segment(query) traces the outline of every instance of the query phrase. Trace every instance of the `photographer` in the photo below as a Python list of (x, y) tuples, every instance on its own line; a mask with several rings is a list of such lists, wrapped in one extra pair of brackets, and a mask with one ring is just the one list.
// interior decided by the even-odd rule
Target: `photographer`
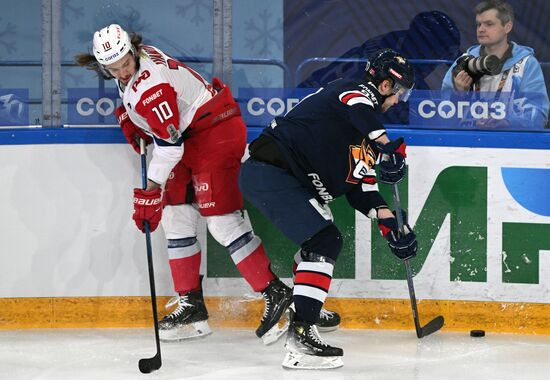
[(549, 108), (549, 101), (540, 64), (534, 56), (534, 52), (532, 48), (520, 45), (508, 40), (508, 36), (513, 27), (514, 12), (510, 4), (500, 0), (488, 0), (480, 3), (475, 7), (478, 45), (470, 47), (465, 54), (456, 61), (447, 72), (443, 81), (442, 90), (470, 91), (495, 93), (495, 98), (502, 98), (500, 93), (508, 93), (510, 97), (510, 103), (505, 120), (482, 120), (477, 122), (477, 126), (504, 126), (538, 128), (542, 128), (547, 124)]

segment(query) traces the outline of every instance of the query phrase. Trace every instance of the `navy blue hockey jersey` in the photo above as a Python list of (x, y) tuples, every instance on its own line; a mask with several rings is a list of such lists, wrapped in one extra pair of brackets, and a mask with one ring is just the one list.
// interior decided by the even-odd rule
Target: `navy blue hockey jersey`
[[(376, 199), (375, 204), (384, 203), (378, 193), (374, 168), (379, 153), (373, 141), (385, 133), (385, 127), (377, 120), (376, 115), (382, 104), (383, 98), (373, 84), (365, 81), (340, 79), (329, 84), (315, 93), (305, 98), (283, 117), (278, 117), (262, 133), (274, 139), (295, 176), (308, 188), (310, 188), (318, 200), (327, 203), (337, 197), (345, 194), (353, 207), (365, 213), (373, 206), (373, 195)], [(371, 198), (367, 207), (364, 203), (366, 198)], [(365, 197), (368, 192), (371, 196)]]

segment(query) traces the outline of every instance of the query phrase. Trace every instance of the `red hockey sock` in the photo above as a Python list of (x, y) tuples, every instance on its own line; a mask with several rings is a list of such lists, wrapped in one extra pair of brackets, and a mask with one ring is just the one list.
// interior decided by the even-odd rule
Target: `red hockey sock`
[(194, 290), (200, 289), (199, 273), (201, 261), (201, 253), (199, 243), (194, 238), (194, 242), (188, 239), (178, 239), (174, 240), (169, 240), (168, 249), (169, 262), (173, 279), (175, 291), (182, 295)]
[(250, 285), (254, 291), (259, 292), (265, 289), (270, 282), (276, 278), (270, 268), (270, 262), (267, 256), (264, 248), (259, 237), (252, 235), (253, 238), (237, 249), (231, 252), (231, 257), (242, 276)]

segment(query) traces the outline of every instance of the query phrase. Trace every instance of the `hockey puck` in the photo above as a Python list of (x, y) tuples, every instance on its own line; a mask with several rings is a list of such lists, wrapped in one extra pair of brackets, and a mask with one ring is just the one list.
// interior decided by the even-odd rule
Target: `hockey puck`
[(485, 331), (483, 330), (471, 330), (470, 332), (470, 336), (473, 337), (484, 337), (485, 335)]

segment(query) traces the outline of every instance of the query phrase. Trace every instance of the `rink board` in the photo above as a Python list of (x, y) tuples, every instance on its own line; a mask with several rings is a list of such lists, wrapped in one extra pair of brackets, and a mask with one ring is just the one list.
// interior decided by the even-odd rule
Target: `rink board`
[[(0, 329), (75, 328), (135, 328), (152, 326), (151, 302), (149, 297), (81, 297), (77, 298), (0, 298)], [(550, 334), (550, 304), (480, 302), (472, 301), (441, 301), (425, 300), (418, 303), (420, 322), (424, 324), (439, 314), (445, 317), (444, 331), (469, 331), (473, 329), (482, 329), (488, 332), (499, 332), (533, 334)], [(381, 329), (414, 330), (414, 324), (409, 300), (386, 299), (382, 300), (372, 299), (328, 298), (325, 306), (331, 310), (338, 311), (342, 316), (341, 327), (356, 329)], [(252, 301), (234, 297), (206, 297), (205, 301), (210, 315), (209, 321), (212, 327), (230, 328), (247, 328), (254, 329), (258, 326), (263, 310), (263, 301), (256, 300)], [(169, 297), (159, 297), (157, 305), (162, 314)]]
[[(150, 326), (149, 288), (144, 240), (131, 221), (131, 189), (140, 185), (138, 156), (126, 145), (119, 131), (82, 129), (75, 131), (35, 130), (1, 131), (0, 138), (5, 185), (1, 190), (4, 263), (0, 268), (0, 328)], [(548, 134), (495, 133), (490, 138), (480, 134), (406, 130), (392, 133), (404, 134), (410, 146), (408, 152), (409, 176), (400, 186), (403, 205), (408, 209), (410, 223), (417, 233), (420, 247), (418, 256), (412, 261), (421, 319), (425, 321), (438, 314), (445, 315), (447, 329), (484, 328), (493, 331), (547, 333), (550, 297), (550, 214), (548, 204), (550, 162)], [(335, 269), (328, 305), (344, 313), (344, 327), (385, 328), (394, 329), (413, 328), (403, 265), (390, 254), (376, 227), (366, 218), (339, 200), (331, 205), (346, 244)], [(225, 251), (207, 235), (203, 224), (200, 240), (203, 250), (202, 270), (206, 274), (205, 287), (213, 323), (225, 326), (254, 326), (261, 313), (262, 304), (242, 295), (250, 293), (249, 287), (238, 275)], [(285, 239), (251, 207), (246, 208), (258, 235), (263, 239), (275, 271), (288, 282), (295, 247)], [(153, 236), (157, 292), (161, 296), (172, 295), (172, 286), (163, 235), (157, 232)], [(388, 187), (380, 189), (388, 197)]]

